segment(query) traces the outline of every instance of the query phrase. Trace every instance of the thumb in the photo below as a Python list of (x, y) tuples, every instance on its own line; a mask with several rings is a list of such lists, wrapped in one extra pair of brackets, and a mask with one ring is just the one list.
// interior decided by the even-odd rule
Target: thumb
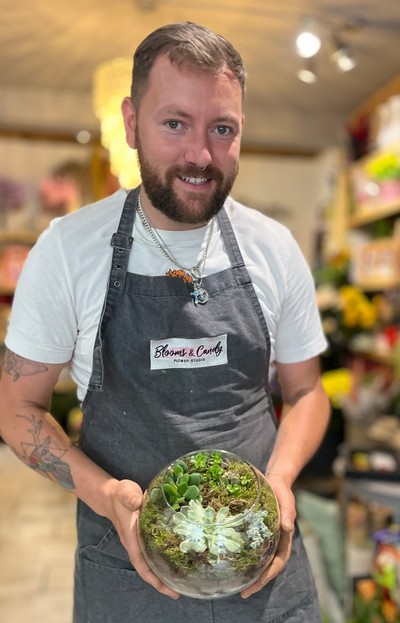
[(118, 483), (116, 494), (116, 498), (119, 503), (126, 508), (132, 512), (140, 509), (143, 499), (143, 493), (141, 489), (138, 484), (132, 481), (128, 480), (123, 480)]

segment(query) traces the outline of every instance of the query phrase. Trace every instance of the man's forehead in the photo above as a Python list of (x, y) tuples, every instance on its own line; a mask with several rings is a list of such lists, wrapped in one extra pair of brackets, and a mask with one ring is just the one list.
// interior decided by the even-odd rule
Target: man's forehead
[(171, 58), (169, 53), (166, 52), (159, 55), (156, 59), (153, 65), (152, 71), (162, 71), (168, 68), (175, 68), (179, 73), (186, 74), (195, 75), (197, 72), (199, 76), (208, 75), (218, 77), (224, 74), (230, 79), (237, 81), (239, 85), (239, 80), (232, 70), (229, 67), (225, 61), (222, 61), (220, 66), (211, 67), (207, 66), (203, 66), (190, 59), (184, 59), (182, 60)]

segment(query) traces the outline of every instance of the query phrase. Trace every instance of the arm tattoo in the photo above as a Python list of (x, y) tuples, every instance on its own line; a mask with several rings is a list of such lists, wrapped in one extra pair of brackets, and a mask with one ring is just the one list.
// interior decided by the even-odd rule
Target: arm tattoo
[(8, 374), (13, 376), (13, 381), (17, 381), (22, 376), (29, 376), (43, 372), (46, 372), (48, 368), (44, 364), (27, 359), (18, 355), (11, 351), (7, 350), (5, 357), (3, 370)]
[(62, 458), (67, 450), (57, 447), (52, 441), (49, 434), (45, 439), (41, 439), (41, 434), (43, 423), (40, 419), (34, 416), (17, 415), (17, 417), (24, 419), (32, 426), (26, 430), (32, 435), (32, 442), (21, 442), (22, 452), (18, 452), (14, 449), (15, 454), (27, 465), (53, 481), (68, 489), (74, 489), (75, 485), (72, 476), (70, 467)]

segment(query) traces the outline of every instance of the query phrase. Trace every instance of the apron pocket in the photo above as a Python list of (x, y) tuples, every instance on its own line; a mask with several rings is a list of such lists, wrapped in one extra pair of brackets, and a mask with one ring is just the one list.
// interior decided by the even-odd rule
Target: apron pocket
[(75, 602), (74, 623), (118, 623), (122, 621), (136, 621), (136, 614), (141, 610), (136, 608), (136, 593), (141, 591), (143, 582), (133, 567), (126, 551), (121, 542), (115, 529), (112, 525), (96, 545), (87, 545), (78, 549), (75, 582)]
[(105, 560), (100, 564), (84, 558), (80, 560), (80, 571), (79, 586), (75, 588), (80, 592), (81, 597), (75, 605), (74, 623), (118, 623), (124, 621), (140, 621), (141, 610), (137, 601), (136, 593), (140, 591), (143, 583), (136, 571), (108, 565), (115, 565), (116, 558), (104, 556)]
[(213, 617), (213, 608), (210, 601), (199, 602), (182, 596), (177, 602), (162, 594), (142, 580), (138, 574), (133, 570), (106, 567), (85, 559), (80, 559), (80, 566), (79, 587), (75, 587), (79, 597), (75, 600), (74, 623), (212, 623), (218, 620)]
[[(121, 542), (114, 526), (112, 524), (105, 534), (97, 544), (98, 545), (87, 545), (79, 548), (78, 552), (83, 559), (87, 559), (98, 564), (113, 568), (119, 568), (133, 570), (128, 554)], [(121, 562), (125, 563), (127, 564), (121, 564)]]

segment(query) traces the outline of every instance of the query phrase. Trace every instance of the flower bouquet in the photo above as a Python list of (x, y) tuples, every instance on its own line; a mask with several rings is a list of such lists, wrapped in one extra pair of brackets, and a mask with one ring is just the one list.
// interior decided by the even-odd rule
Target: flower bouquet
[(184, 595), (201, 599), (213, 599), (237, 593), (254, 582), (274, 557), (280, 537), (280, 522), (279, 509), (273, 490), (261, 473), (249, 463), (236, 455), (222, 450), (204, 450), (184, 455), (162, 470), (152, 481), (146, 493), (139, 520), (139, 538), (143, 554), (149, 566), (164, 583)]

